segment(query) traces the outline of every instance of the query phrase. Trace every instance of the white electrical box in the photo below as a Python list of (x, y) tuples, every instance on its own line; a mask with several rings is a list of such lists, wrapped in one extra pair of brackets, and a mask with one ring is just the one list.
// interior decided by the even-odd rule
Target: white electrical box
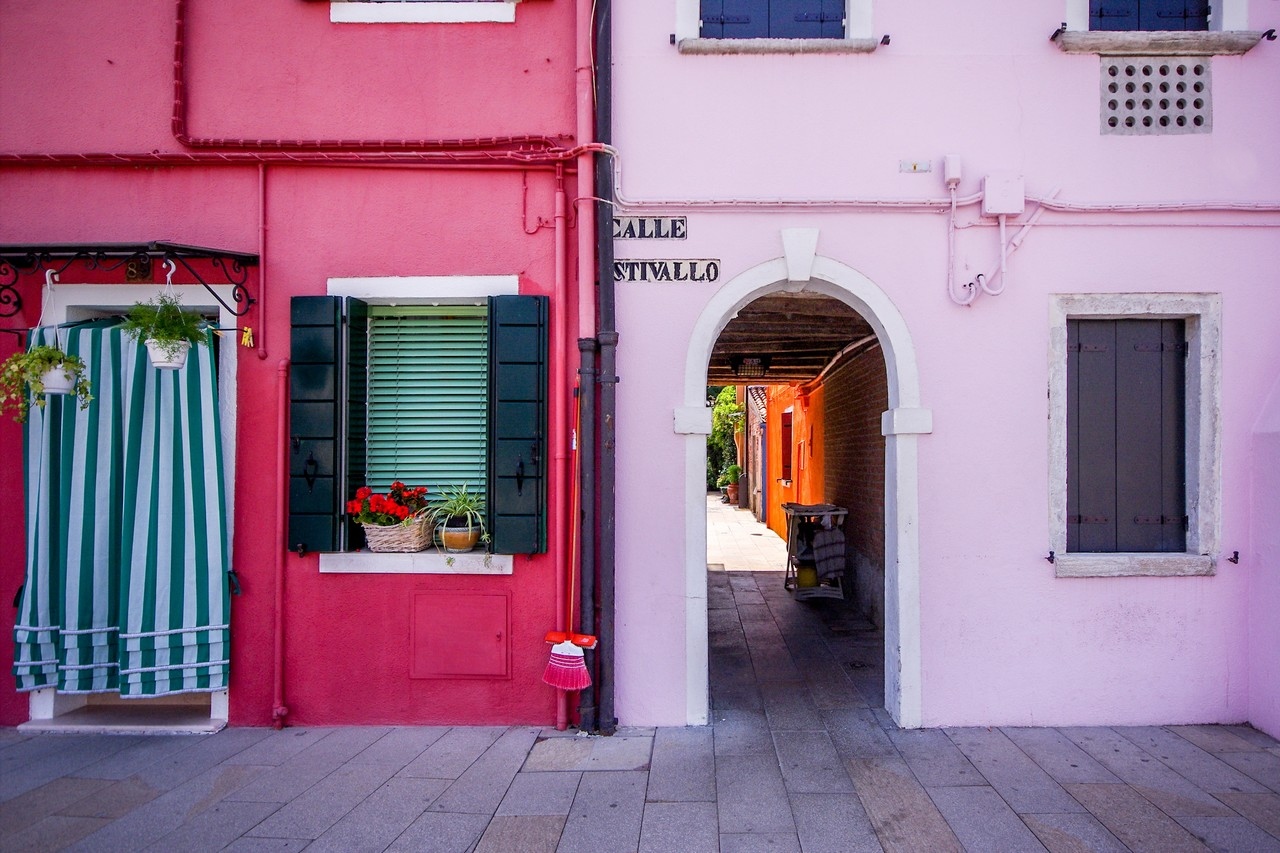
[(1003, 215), (1019, 215), (1023, 213), (1025, 204), (1025, 188), (1023, 176), (1015, 173), (992, 173), (983, 178), (982, 215), (994, 216)]
[(960, 155), (954, 154), (948, 154), (944, 156), (944, 179), (945, 185), (949, 188), (954, 188), (961, 182), (962, 176), (962, 164)]

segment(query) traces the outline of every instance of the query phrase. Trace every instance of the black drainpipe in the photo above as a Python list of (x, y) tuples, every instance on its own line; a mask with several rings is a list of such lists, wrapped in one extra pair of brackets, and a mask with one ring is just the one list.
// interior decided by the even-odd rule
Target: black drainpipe
[[(586, 634), (596, 634), (596, 457), (595, 452), (596, 388), (596, 342), (594, 338), (581, 338), (577, 341), (580, 352), (578, 403), (580, 416), (577, 436), (579, 467), (579, 517), (570, 521), (579, 525), (580, 609), (579, 631)], [(586, 650), (586, 662), (594, 683), (579, 693), (579, 729), (592, 732), (597, 726), (596, 685), (599, 680), (596, 651)]]
[[(598, 316), (599, 370), (596, 380), (599, 385), (598, 547), (597, 634), (599, 641), (596, 699), (597, 729), (604, 734), (613, 734), (617, 725), (614, 709), (614, 662), (615, 479), (616, 465), (615, 447), (616, 395), (616, 349), (618, 338), (616, 329), (612, 231), (613, 209), (613, 169), (608, 155), (598, 152), (595, 156), (595, 185), (597, 196), (607, 201), (596, 203), (598, 260)], [(595, 137), (598, 142), (612, 144), (612, 77), (611, 0), (597, 0), (595, 24)]]

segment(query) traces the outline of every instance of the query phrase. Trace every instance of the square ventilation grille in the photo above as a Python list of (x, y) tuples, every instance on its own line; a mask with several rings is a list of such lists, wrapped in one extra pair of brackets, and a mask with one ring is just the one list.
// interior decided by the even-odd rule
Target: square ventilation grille
[(1144, 135), (1207, 133), (1212, 129), (1210, 66), (1208, 57), (1173, 57), (1169, 56), (1137, 57), (1103, 56), (1101, 63), (1101, 134)]

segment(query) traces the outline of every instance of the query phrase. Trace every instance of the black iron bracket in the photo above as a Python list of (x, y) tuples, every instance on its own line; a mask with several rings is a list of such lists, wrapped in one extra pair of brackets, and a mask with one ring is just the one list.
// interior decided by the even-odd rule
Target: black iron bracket
[(0, 256), (0, 317), (8, 317), (13, 316), (21, 310), (22, 303), (21, 296), (16, 287), (18, 276), (17, 270), (6, 257)]
[(1239, 551), (1233, 551), (1232, 557), (1227, 557), (1226, 560), (1234, 564), (1239, 564), (1240, 558)]
[[(260, 262), (256, 255), (157, 241), (143, 244), (98, 244), (0, 245), (0, 317), (15, 316), (22, 308), (22, 299), (15, 286), (21, 273), (50, 273), (60, 275), (77, 263), (82, 263), (86, 269), (110, 272), (123, 269), (128, 283), (150, 282), (154, 262), (168, 262), (180, 266), (226, 310), (237, 317), (244, 316), (256, 301), (247, 291), (248, 268)], [(223, 277), (223, 281), (211, 284), (191, 265), (192, 260), (207, 260)], [(229, 305), (214, 289), (213, 284), (230, 285), (233, 304)]]

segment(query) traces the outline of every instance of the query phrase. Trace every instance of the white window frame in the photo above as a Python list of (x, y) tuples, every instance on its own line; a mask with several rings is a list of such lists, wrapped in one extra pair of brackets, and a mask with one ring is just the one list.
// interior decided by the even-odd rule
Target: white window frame
[[(517, 275), (491, 276), (429, 276), (328, 278), (326, 295), (358, 298), (370, 304), (387, 305), (439, 305), (486, 304), (489, 296), (519, 294), (519, 279)], [(429, 547), (426, 551), (411, 553), (340, 552), (319, 554), (319, 573), (508, 575), (513, 573), (514, 556), (476, 552), (465, 554), (447, 555)]]
[(330, 0), (330, 22), (341, 23), (514, 23), (516, 0)]
[(701, 38), (700, 0), (676, 0), (675, 40), (680, 53), (807, 53), (814, 52), (829, 53), (872, 52), (879, 45), (872, 28), (872, 0), (846, 0), (845, 35), (844, 39), (775, 39), (771, 38), (741, 39)]
[[(1119, 294), (1058, 294), (1050, 297), (1049, 338), (1049, 549), (1053, 551), (1056, 577), (1167, 576), (1215, 575), (1220, 533), (1221, 475), (1221, 295), (1201, 293), (1123, 293)], [(1184, 319), (1188, 346), (1185, 405), (1186, 507), (1189, 520), (1185, 553), (1067, 553), (1067, 321), (1071, 319)]]

